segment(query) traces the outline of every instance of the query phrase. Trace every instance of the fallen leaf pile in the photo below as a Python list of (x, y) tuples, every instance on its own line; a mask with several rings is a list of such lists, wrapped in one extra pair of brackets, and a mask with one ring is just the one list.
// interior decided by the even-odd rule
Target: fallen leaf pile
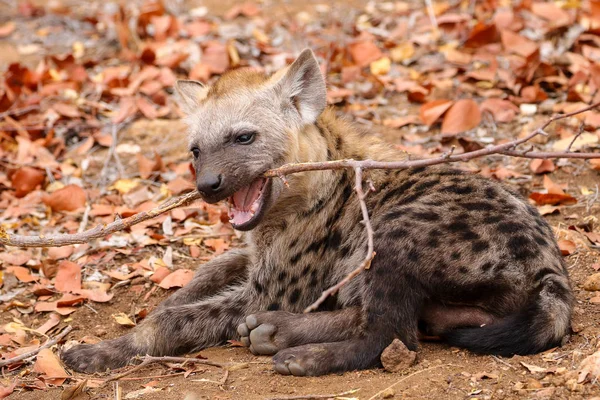
[[(150, 209), (169, 197), (194, 189), (194, 177), (173, 92), (175, 79), (183, 78), (212, 82), (228, 70), (249, 66), (270, 73), (287, 65), (305, 45), (314, 49), (328, 80), (328, 102), (343, 114), (392, 138), (397, 147), (420, 157), (438, 156), (455, 148), (455, 154), (526, 136), (557, 112), (572, 112), (600, 100), (600, 2), (595, 0), (547, 1), (435, 1), (430, 12), (419, 2), (372, 2), (354, 13), (324, 4), (277, 19), (266, 6), (249, 2), (237, 4), (221, 17), (204, 7), (182, 10), (160, 1), (116, 2), (69, 8), (59, 0), (42, 7), (26, 0), (20, 2), (13, 20), (0, 24), (0, 40), (16, 49), (18, 59), (5, 64), (0, 56), (0, 232), (47, 236), (60, 233), (75, 233)], [(118, 287), (126, 286), (145, 299), (160, 290), (183, 287), (192, 279), (194, 265), (226, 251), (236, 240), (223, 206), (197, 202), (96, 241), (58, 248), (0, 249), (0, 298), (8, 317), (0, 328), (0, 346), (4, 360), (36, 348), (44, 335), (53, 336), (80, 306), (114, 301)], [(599, 161), (521, 160), (497, 156), (467, 163), (462, 168), (520, 185), (543, 215), (560, 213), (574, 224), (557, 231), (564, 256), (600, 244), (600, 231), (586, 218), (598, 195), (598, 185), (562, 184), (556, 176), (570, 176), (586, 169), (597, 175)], [(552, 124), (532, 145), (540, 151), (599, 151), (600, 111), (594, 110)], [(4, 383), (0, 397), (18, 387), (37, 388), (73, 383), (51, 349), (41, 351), (31, 369), (22, 373), (27, 379)], [(113, 314), (114, 323), (131, 327), (149, 311)], [(26, 363), (7, 366), (7, 373), (19, 369)]]

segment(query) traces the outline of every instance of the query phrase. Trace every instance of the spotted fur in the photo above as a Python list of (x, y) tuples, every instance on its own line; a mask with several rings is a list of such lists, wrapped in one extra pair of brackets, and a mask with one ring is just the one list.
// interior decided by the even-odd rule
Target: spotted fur
[[(417, 349), (419, 330), (445, 338), (448, 342), (478, 352), (505, 355), (535, 353), (559, 344), (569, 330), (573, 297), (565, 265), (549, 225), (517, 192), (501, 184), (444, 165), (402, 170), (376, 170), (364, 172), (377, 190), (366, 198), (375, 234), (375, 256), (371, 268), (353, 279), (315, 313), (302, 315), (302, 310), (317, 299), (323, 290), (339, 281), (363, 260), (366, 250), (365, 232), (351, 170), (300, 173), (288, 176), (289, 188), (285, 188), (279, 179), (272, 179), (272, 199), (260, 223), (245, 234), (245, 248), (231, 251), (199, 267), (193, 281), (167, 300), (129, 335), (92, 345), (81, 345), (65, 352), (62, 359), (73, 369), (89, 372), (124, 366), (135, 354), (172, 355), (199, 350), (234, 338), (241, 339), (256, 354), (274, 354), (274, 369), (282, 374), (315, 375), (377, 366), (383, 349), (398, 337), (411, 349)], [(361, 132), (325, 107), (325, 85), (312, 51), (305, 51), (289, 68), (269, 78), (261, 73), (241, 70), (226, 74), (209, 89), (195, 83), (183, 82), (178, 85), (190, 127), (190, 143), (201, 153), (195, 163), (199, 181), (209, 171), (224, 177), (224, 194), (205, 195), (206, 201), (218, 201), (256, 179), (264, 171), (288, 163), (352, 158), (396, 161), (404, 156), (375, 138)], [(231, 144), (230, 137), (242, 128), (257, 132), (256, 142), (244, 147)]]

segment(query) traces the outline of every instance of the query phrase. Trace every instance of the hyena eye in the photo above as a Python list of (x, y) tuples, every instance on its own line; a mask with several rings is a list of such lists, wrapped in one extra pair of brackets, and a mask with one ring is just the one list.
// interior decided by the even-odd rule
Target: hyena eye
[(236, 143), (245, 145), (250, 144), (254, 141), (256, 134), (255, 132), (248, 132), (237, 136), (236, 139)]
[(196, 147), (195, 147), (191, 149), (192, 153), (193, 153), (194, 159), (198, 159), (198, 158), (200, 154), (200, 149)]

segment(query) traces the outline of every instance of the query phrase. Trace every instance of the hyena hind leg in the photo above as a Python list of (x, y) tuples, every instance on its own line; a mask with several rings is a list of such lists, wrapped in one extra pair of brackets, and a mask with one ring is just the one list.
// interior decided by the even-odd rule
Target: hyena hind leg
[(237, 327), (249, 311), (256, 311), (253, 305), (253, 296), (249, 295), (242, 285), (228, 291), (197, 303), (159, 309), (150, 315), (130, 333), (124, 336), (92, 345), (78, 345), (64, 352), (62, 358), (66, 365), (74, 370), (88, 373), (99, 372), (124, 366), (136, 355), (152, 355), (156, 356), (177, 355), (188, 353), (219, 344), (233, 337)]

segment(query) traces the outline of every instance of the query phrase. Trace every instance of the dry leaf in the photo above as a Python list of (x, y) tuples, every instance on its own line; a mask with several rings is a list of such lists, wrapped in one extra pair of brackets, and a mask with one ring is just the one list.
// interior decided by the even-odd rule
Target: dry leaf
[(19, 281), (24, 282), (26, 283), (35, 281), (39, 279), (31, 275), (30, 271), (28, 268), (17, 266), (12, 266), (7, 268), (6, 267), (6, 271), (14, 275)]
[(577, 203), (577, 199), (567, 194), (540, 193), (535, 192), (530, 194), (529, 198), (533, 200), (539, 205), (571, 205)]
[(228, 249), (230, 244), (223, 239), (221, 238), (210, 238), (204, 240), (204, 244), (209, 247), (215, 250), (215, 255), (218, 255), (224, 253), (224, 251)]
[(578, 368), (578, 373), (579, 371), (577, 382), (582, 383), (596, 380), (600, 378), (600, 351), (596, 351), (596, 352), (589, 356), (584, 359), (580, 364)]
[(54, 211), (73, 211), (85, 206), (86, 200), (86, 192), (79, 186), (72, 184), (64, 187), (64, 188), (57, 190), (51, 194), (44, 197), (42, 201)]
[(12, 176), (11, 180), (12, 186), (15, 190), (15, 196), (19, 198), (23, 197), (43, 184), (45, 180), (46, 174), (42, 171), (38, 169), (30, 167), (22, 167), (15, 172)]
[(186, 269), (180, 269), (173, 272), (160, 281), (159, 286), (164, 289), (167, 289), (175, 287), (182, 287), (188, 284), (192, 279), (194, 274), (192, 270)]
[(476, 102), (471, 99), (462, 99), (455, 102), (446, 113), (442, 123), (441, 132), (442, 134), (453, 135), (461, 133), (472, 129), (478, 126), (481, 121), (481, 112)]
[(368, 41), (360, 41), (351, 44), (348, 46), (348, 50), (352, 58), (357, 65), (361, 67), (364, 67), (377, 60), (381, 58), (383, 54), (379, 48), (372, 42)]
[(442, 99), (438, 99), (426, 103), (421, 106), (419, 110), (419, 116), (422, 122), (427, 125), (430, 126), (434, 124), (455, 102), (451, 100)]
[(62, 260), (59, 264), (57, 273), (55, 279), (55, 287), (58, 291), (65, 292), (78, 292), (81, 288), (81, 267), (77, 264), (67, 260)]
[(68, 376), (61, 364), (58, 358), (51, 349), (47, 348), (41, 350), (38, 354), (33, 369), (36, 372), (48, 377), (58, 377), (51, 379), (45, 379), (46, 382), (53, 385), (62, 385)]
[(530, 371), (528, 372), (534, 373), (547, 372), (547, 368), (540, 367), (532, 364), (524, 363), (526, 362), (521, 362), (522, 365)]
[(113, 314), (112, 316), (118, 324), (125, 326), (127, 326), (132, 327), (136, 325), (135, 322), (130, 319), (127, 314), (126, 314), (122, 312), (121, 313)]
[(61, 395), (60, 400), (78, 400), (85, 395), (84, 391), (87, 386), (88, 379), (86, 379), (81, 381), (76, 385), (65, 388)]
[(573, 241), (569, 240), (558, 240), (558, 245), (562, 255), (565, 256), (572, 254), (576, 249), (576, 245)]
[(546, 159), (547, 160), (540, 159), (536, 159), (531, 161), (530, 165), (530, 169), (536, 174), (540, 174), (548, 172), (552, 172), (555, 170), (555, 166), (552, 160)]

